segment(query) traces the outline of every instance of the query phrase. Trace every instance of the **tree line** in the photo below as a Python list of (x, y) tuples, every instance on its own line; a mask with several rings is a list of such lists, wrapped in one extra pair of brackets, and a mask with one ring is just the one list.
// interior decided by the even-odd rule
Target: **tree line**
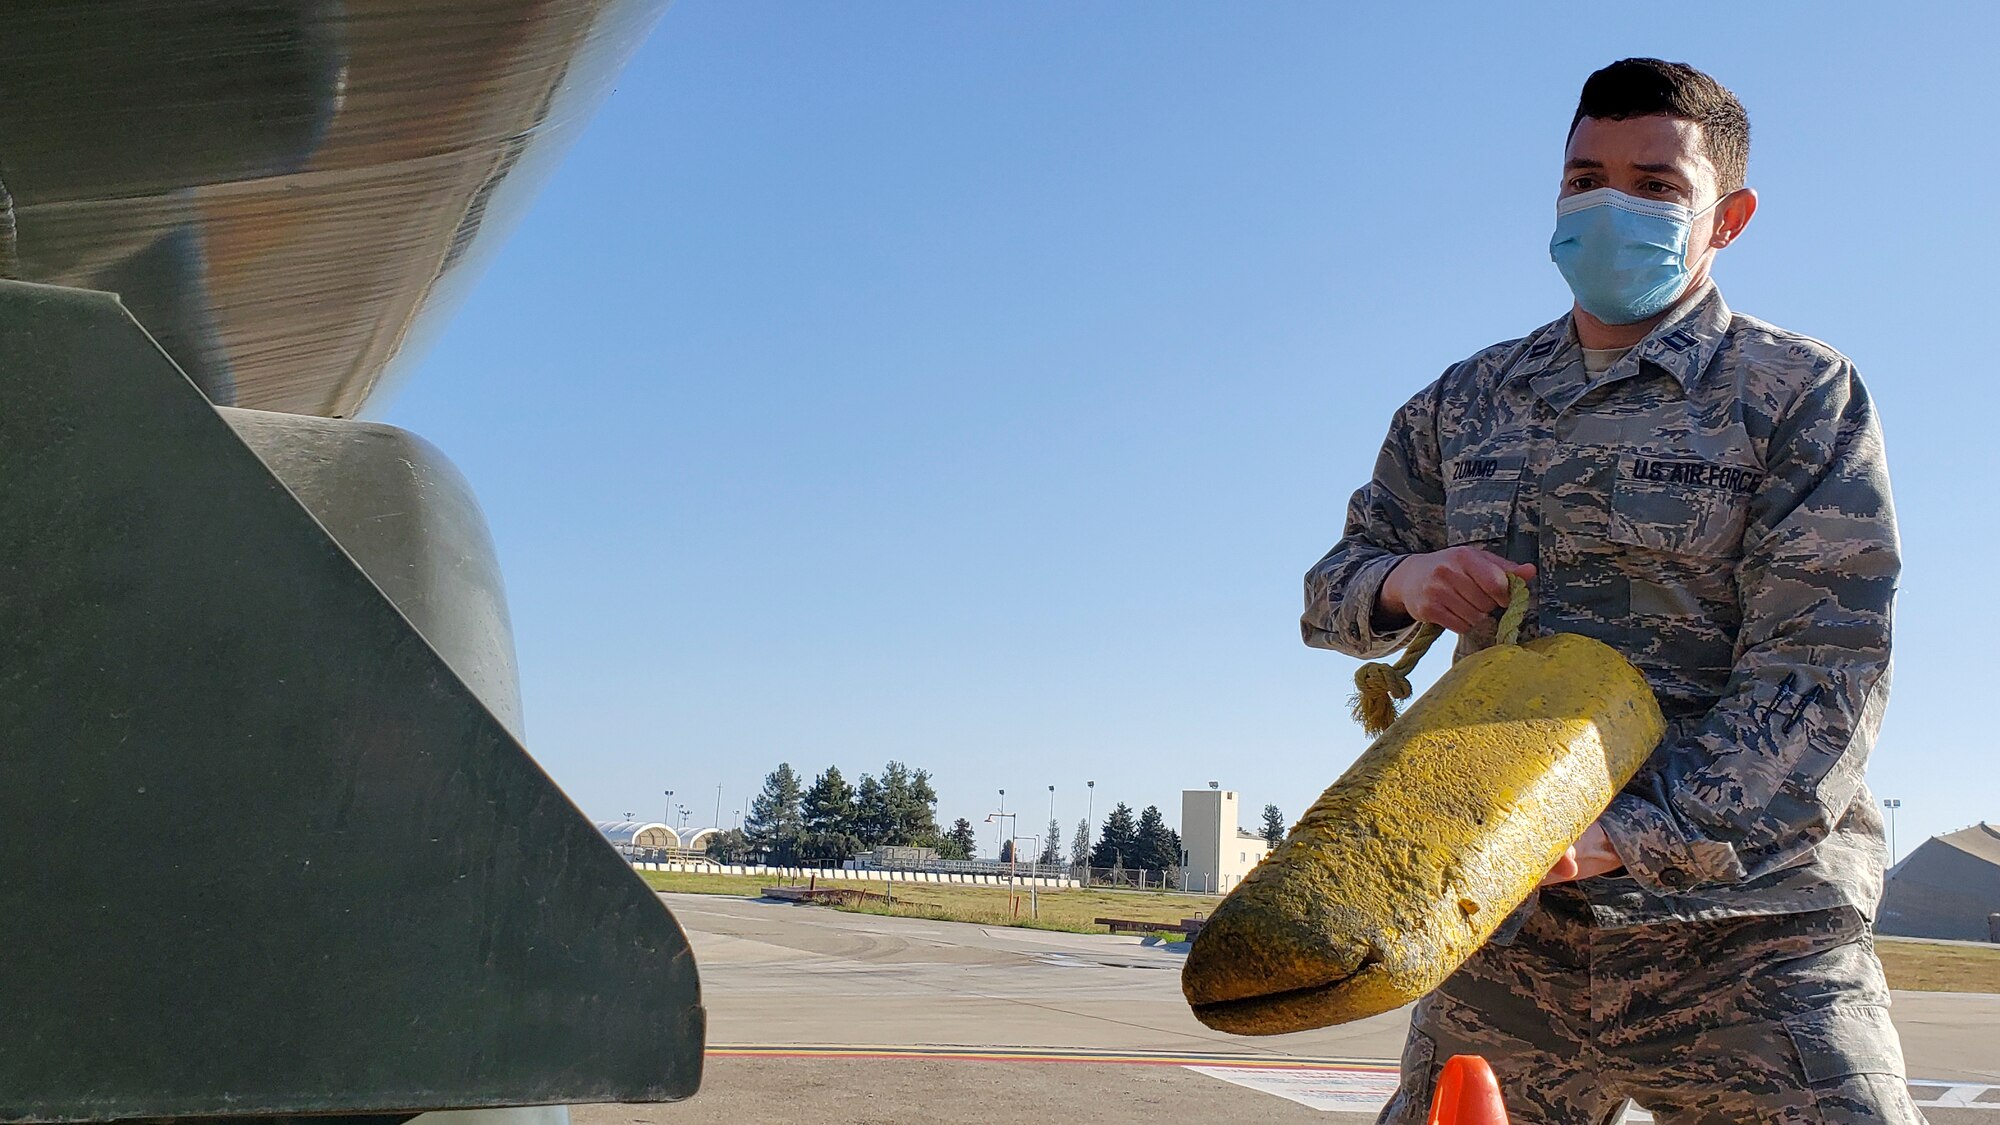
[[(707, 844), (708, 856), (722, 863), (756, 860), (773, 865), (840, 864), (872, 848), (901, 846), (933, 848), (942, 859), (969, 860), (977, 854), (977, 832), (966, 818), (957, 818), (949, 830), (941, 830), (936, 819), (937, 794), (928, 771), (890, 760), (877, 777), (866, 773), (851, 785), (836, 766), (829, 766), (808, 785), (788, 762), (768, 774), (742, 827), (720, 833)], [(1067, 859), (1070, 866), (1163, 872), (1182, 866), (1182, 839), (1153, 804), (1136, 813), (1120, 801), (1095, 833), (1086, 818), (1078, 822), (1068, 842)], [(1038, 855), (1023, 851), (1018, 860), (1056, 867), (1065, 861), (1059, 822), (1050, 820)], [(1285, 834), (1285, 821), (1276, 805), (1265, 806), (1261, 834), (1274, 848)], [(1000, 862), (1014, 860), (1014, 840), (1003, 841)]]
[(725, 863), (754, 858), (776, 865), (840, 863), (863, 851), (885, 846), (932, 847), (943, 853), (953, 850), (962, 833), (968, 849), (973, 841), (970, 825), (961, 820), (951, 833), (940, 833), (936, 820), (937, 795), (928, 772), (891, 760), (878, 777), (866, 773), (851, 785), (836, 766), (829, 766), (806, 787), (788, 762), (768, 774), (742, 828), (721, 833), (707, 846), (710, 857)]
[[(1165, 871), (1182, 865), (1182, 842), (1179, 833), (1167, 826), (1158, 806), (1149, 805), (1135, 816), (1129, 805), (1120, 801), (1110, 812), (1094, 843), (1089, 842), (1086, 823), (1080, 823), (1078, 832), (1072, 839), (1072, 858), (1093, 868)], [(1086, 846), (1089, 851), (1078, 860)]]
[[(1094, 841), (1087, 821), (1079, 821), (1070, 842), (1070, 861), (1076, 867), (1117, 868), (1163, 871), (1182, 866), (1182, 839), (1178, 833), (1165, 825), (1163, 816), (1155, 806), (1148, 806), (1135, 817), (1128, 804), (1121, 802), (1114, 807)], [(1275, 804), (1265, 805), (1259, 834), (1274, 849), (1287, 833), (1284, 816)], [(1050, 845), (1045, 849), (1043, 863), (1059, 862), (1055, 855), (1056, 822), (1049, 822)]]

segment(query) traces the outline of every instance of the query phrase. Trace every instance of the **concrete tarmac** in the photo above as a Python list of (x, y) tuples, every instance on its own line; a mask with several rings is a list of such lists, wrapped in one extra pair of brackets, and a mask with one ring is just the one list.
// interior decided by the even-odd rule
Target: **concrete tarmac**
[[(677, 1106), (590, 1106), (574, 1110), (577, 1125), (650, 1125), (719, 1120), (762, 1122), (1092, 1122), (1316, 1121), (1332, 1125), (1369, 1122), (1392, 1078), (1408, 1014), (1400, 1011), (1343, 1027), (1251, 1040), (1209, 1031), (1190, 1017), (1178, 987), (1182, 956), (1127, 937), (1070, 934), (842, 913), (828, 909), (721, 896), (663, 895), (689, 934), (701, 969), (711, 1054), (702, 1093)], [(1936, 1080), (1914, 1088), (1932, 1122), (2000, 1124), (2000, 1025), (2000, 997), (1897, 992), (1894, 1013), (1914, 1079)], [(1266, 1091), (1283, 1088), (1327, 1110)]]

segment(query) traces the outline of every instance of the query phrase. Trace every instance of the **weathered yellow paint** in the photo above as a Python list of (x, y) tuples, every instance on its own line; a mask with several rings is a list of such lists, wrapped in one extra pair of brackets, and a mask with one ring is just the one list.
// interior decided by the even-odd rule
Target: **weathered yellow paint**
[(1661, 712), (1641, 673), (1612, 648), (1589, 638), (1559, 633), (1521, 645), (1500, 645), (1461, 659), (1329, 788), (1282, 842), (1220, 905), (1194, 942), (1183, 975), (1184, 992), (1197, 1017), (1211, 1028), (1239, 1034), (1276, 1034), (1332, 1025), (1388, 1011), (1430, 992), (1484, 943), (1645, 762), (1665, 730)]

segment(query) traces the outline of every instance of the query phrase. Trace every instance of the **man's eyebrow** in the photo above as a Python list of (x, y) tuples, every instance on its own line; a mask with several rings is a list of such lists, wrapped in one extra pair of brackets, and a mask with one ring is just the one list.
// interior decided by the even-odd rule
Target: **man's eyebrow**
[(1601, 169), (1605, 166), (1599, 161), (1581, 158), (1572, 158), (1565, 162), (1565, 169)]
[(1635, 163), (1630, 167), (1649, 173), (1674, 175), (1683, 178), (1688, 178), (1689, 174), (1686, 169), (1675, 163)]

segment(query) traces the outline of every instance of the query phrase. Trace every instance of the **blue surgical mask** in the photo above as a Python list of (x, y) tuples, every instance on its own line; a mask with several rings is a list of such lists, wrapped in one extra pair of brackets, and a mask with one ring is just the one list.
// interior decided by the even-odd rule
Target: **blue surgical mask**
[(1701, 213), (1671, 202), (1641, 199), (1606, 186), (1564, 198), (1557, 203), (1557, 221), (1550, 245), (1551, 255), (1582, 308), (1606, 324), (1628, 324), (1646, 319), (1668, 308), (1684, 292), (1692, 267), (1689, 245), (1692, 222)]

